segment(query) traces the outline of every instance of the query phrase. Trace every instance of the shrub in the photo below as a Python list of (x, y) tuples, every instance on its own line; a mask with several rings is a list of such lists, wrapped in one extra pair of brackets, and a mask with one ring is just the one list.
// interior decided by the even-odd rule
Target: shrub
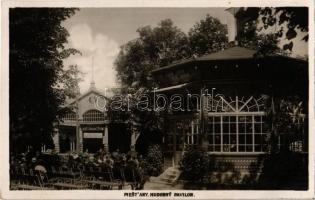
[(149, 176), (157, 176), (162, 172), (163, 162), (163, 157), (161, 149), (159, 145), (152, 145), (148, 147), (148, 150), (147, 155), (144, 161), (144, 167), (145, 173)]
[(181, 161), (180, 162), (180, 170), (182, 170), (182, 175), (184, 179), (191, 181), (197, 181), (202, 179), (206, 174), (209, 171), (210, 161), (208, 154), (204, 151), (200, 150), (188, 150), (184, 155)]
[(268, 155), (264, 161), (262, 170), (262, 174), (259, 179), (259, 183), (262, 187), (267, 188), (273, 188), (286, 189), (294, 187), (296, 189), (306, 189), (307, 187), (308, 167), (307, 156), (300, 153), (293, 152), (287, 151), (281, 151), (277, 153), (272, 153)]

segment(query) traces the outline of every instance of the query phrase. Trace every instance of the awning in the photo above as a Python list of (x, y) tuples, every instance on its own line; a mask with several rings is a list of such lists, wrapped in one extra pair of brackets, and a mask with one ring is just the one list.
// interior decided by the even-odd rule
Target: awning
[(173, 86), (163, 88), (157, 89), (156, 89), (153, 91), (151, 92), (162, 92), (174, 90), (179, 89), (181, 89), (189, 85), (191, 83), (183, 83), (185, 84), (181, 84)]

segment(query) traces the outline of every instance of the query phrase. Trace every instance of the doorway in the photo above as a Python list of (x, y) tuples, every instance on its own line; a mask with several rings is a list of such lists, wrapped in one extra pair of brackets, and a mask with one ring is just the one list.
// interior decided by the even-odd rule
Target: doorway
[(111, 123), (113, 124), (109, 124), (109, 133), (108, 137), (109, 145), (109, 151), (112, 152), (116, 150), (117, 148), (121, 152), (127, 153), (129, 150), (130, 152), (131, 136), (130, 132), (127, 128), (126, 124), (122, 123)]

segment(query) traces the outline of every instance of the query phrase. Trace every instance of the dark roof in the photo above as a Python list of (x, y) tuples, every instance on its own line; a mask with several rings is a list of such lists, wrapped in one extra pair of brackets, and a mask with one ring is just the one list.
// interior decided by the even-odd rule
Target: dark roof
[[(238, 60), (246, 60), (253, 59), (257, 51), (255, 50), (237, 46), (235, 46), (218, 52), (205, 55), (200, 57), (187, 59), (178, 61), (167, 66), (156, 69), (150, 72), (152, 72), (153, 73), (166, 70), (167, 69), (169, 69), (183, 65), (197, 62), (212, 61), (217, 61)], [(289, 59), (303, 61), (302, 59), (278, 55), (272, 57), (284, 57)]]
[(215, 53), (205, 55), (195, 59), (198, 60), (203, 61), (218, 60), (224, 60), (243, 59), (251, 59), (253, 58), (255, 53), (257, 53), (257, 51), (241, 47), (233, 47), (225, 50), (220, 51)]
[(237, 47), (232, 47), (218, 52), (209, 54), (199, 57), (195, 58), (191, 58), (183, 60), (178, 60), (180, 61), (171, 64), (167, 66), (156, 69), (151, 72), (153, 73), (162, 70), (185, 64), (201, 61), (207, 61), (222, 60), (226, 60), (245, 59), (252, 59), (254, 55), (257, 51), (241, 47), (235, 46)]

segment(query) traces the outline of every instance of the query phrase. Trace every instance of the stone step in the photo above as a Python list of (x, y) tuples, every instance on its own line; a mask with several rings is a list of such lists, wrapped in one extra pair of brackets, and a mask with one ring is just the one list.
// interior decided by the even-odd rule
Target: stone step
[(171, 188), (176, 188), (176, 183), (178, 178), (180, 174), (180, 170), (179, 172), (178, 168), (170, 167), (164, 171), (160, 176), (156, 177), (150, 177), (149, 181), (146, 182), (145, 187), (146, 188), (152, 189), (157, 188), (161, 189), (162, 188), (166, 189)]
[(173, 183), (173, 181), (175, 180), (166, 178), (162, 178), (159, 180), (167, 183)]
[(171, 181), (159, 180), (155, 180), (154, 182), (150, 182), (150, 183), (154, 183), (167, 185), (171, 186), (172, 184), (172, 182)]

